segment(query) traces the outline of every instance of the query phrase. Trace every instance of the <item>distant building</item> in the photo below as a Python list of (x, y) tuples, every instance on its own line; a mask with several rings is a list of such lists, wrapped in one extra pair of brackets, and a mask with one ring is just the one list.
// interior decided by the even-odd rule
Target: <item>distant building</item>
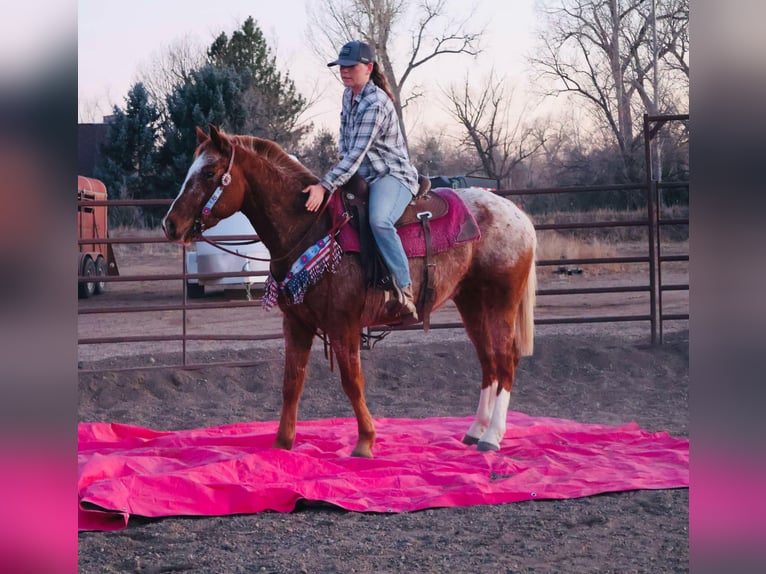
[(95, 177), (94, 172), (95, 166), (99, 156), (99, 148), (106, 135), (110, 121), (113, 116), (104, 116), (104, 123), (88, 123), (78, 124), (78, 174), (88, 177)]

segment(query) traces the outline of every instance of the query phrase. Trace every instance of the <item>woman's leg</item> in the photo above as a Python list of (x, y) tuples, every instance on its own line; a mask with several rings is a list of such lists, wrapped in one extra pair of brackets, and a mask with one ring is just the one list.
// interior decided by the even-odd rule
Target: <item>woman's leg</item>
[(400, 239), (394, 225), (411, 201), (413, 197), (407, 187), (394, 177), (389, 175), (378, 180), (370, 185), (369, 214), (369, 220), (374, 238), (383, 258), (399, 287), (403, 288), (411, 285), (408, 261)]
[(395, 222), (399, 219), (413, 197), (408, 188), (393, 176), (385, 176), (370, 185), (369, 219), (372, 232), (379, 250), (393, 277), (398, 301), (398, 310), (389, 310), (401, 316), (412, 315), (417, 321), (417, 312), (413, 297), (409, 269), (409, 264), (400, 239), (394, 226)]

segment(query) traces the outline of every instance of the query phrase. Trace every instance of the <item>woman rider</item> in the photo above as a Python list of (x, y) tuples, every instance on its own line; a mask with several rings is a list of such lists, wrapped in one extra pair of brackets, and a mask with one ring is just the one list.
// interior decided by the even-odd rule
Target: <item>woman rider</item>
[(340, 160), (319, 182), (304, 189), (310, 195), (305, 205), (309, 211), (316, 211), (321, 205), (327, 190), (331, 193), (346, 182), (357, 172), (369, 183), (369, 221), (378, 248), (392, 275), (402, 316), (412, 315), (417, 318), (407, 257), (394, 225), (418, 190), (417, 171), (411, 163), (393, 102), (393, 96), (388, 82), (375, 59), (374, 51), (369, 44), (359, 41), (350, 41), (342, 47), (337, 60), (328, 63), (328, 68), (339, 64), (341, 80), (346, 88), (343, 93), (339, 144)]

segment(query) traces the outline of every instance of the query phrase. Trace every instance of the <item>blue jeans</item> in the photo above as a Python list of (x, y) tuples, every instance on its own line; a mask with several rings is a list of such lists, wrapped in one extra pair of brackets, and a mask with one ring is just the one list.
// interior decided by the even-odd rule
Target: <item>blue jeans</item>
[(379, 250), (398, 286), (404, 288), (412, 284), (409, 271), (409, 264), (400, 239), (395, 229), (394, 224), (401, 216), (413, 197), (412, 193), (402, 182), (390, 175), (386, 175), (370, 185), (369, 204), (369, 219), (372, 232)]

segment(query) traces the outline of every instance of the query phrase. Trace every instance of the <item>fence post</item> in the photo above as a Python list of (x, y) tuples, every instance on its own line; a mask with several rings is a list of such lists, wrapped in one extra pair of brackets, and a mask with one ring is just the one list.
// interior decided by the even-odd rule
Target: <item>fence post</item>
[(182, 323), (182, 365), (184, 368), (187, 364), (187, 327), (188, 317), (187, 313), (188, 297), (188, 280), (186, 276), (188, 272), (187, 261), (187, 249), (186, 245), (183, 245), (181, 254), (183, 259), (182, 264), (183, 276), (182, 292), (183, 296)]
[(662, 257), (661, 227), (660, 223), (661, 219), (661, 208), (660, 183), (657, 179), (653, 179), (652, 184), (655, 209), (655, 217), (654, 221), (655, 229), (657, 262), (656, 267), (657, 300), (658, 318), (658, 340), (659, 344), (663, 344), (663, 329), (664, 325), (663, 318), (663, 290), (662, 267), (661, 263)]
[(646, 171), (646, 185), (648, 217), (648, 238), (649, 260), (651, 341), (652, 345), (657, 343), (658, 316), (657, 301), (657, 288), (656, 271), (658, 264), (658, 257), (655, 242), (657, 223), (657, 212), (655, 203), (656, 191), (656, 181), (653, 176), (653, 169), (651, 153), (651, 138), (649, 115), (645, 113), (643, 117), (643, 124)]

